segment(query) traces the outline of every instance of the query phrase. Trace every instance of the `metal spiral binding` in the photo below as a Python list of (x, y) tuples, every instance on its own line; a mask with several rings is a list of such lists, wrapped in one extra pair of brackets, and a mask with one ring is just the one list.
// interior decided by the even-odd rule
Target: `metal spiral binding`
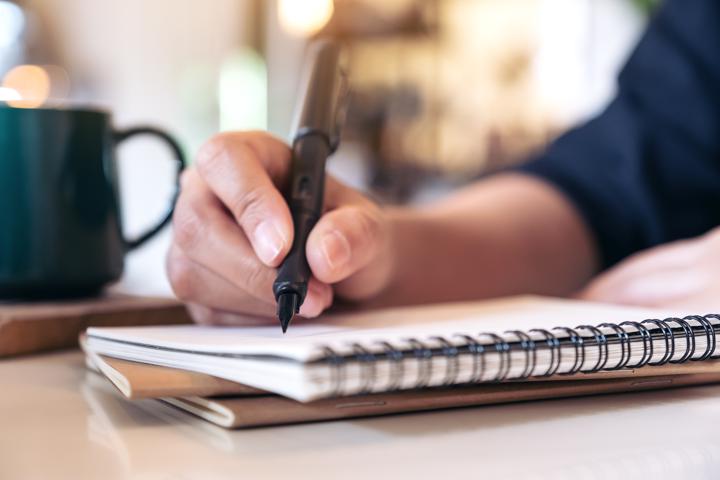
[(716, 337), (714, 333), (713, 325), (707, 318), (697, 315), (691, 315), (684, 318), (687, 320), (694, 320), (700, 323), (703, 328), (706, 335), (706, 340), (707, 344), (705, 352), (698, 358), (695, 360), (700, 361), (708, 359), (712, 354), (715, 349), (716, 345)]
[(637, 329), (642, 338), (643, 346), (642, 351), (643, 355), (637, 363), (633, 365), (627, 365), (627, 368), (639, 368), (647, 364), (652, 359), (653, 353), (653, 347), (652, 336), (649, 330), (645, 326), (638, 322), (627, 321), (620, 323), (620, 327), (627, 325), (632, 326)]
[[(715, 332), (715, 327), (710, 321), (711, 318), (717, 320), (720, 324), (720, 315), (716, 314), (708, 314), (703, 317), (708, 323), (713, 333)], [(716, 345), (716, 339), (714, 334), (712, 336), (713, 338), (712, 342), (713, 346), (709, 355), (707, 359), (714, 358), (720, 358), (720, 353), (716, 355), (713, 355)]]
[(563, 373), (563, 375), (573, 375), (580, 371), (585, 360), (585, 353), (584, 342), (582, 336), (578, 334), (576, 330), (566, 327), (556, 327), (552, 330), (559, 330), (567, 333), (574, 348), (575, 354), (575, 359), (573, 365), (568, 372)]
[(362, 394), (370, 393), (372, 390), (373, 384), (376, 378), (375, 371), (376, 373), (376, 358), (374, 354), (358, 343), (353, 343), (352, 348), (355, 353), (355, 357), (361, 366), (361, 386), (359, 393)]
[(332, 348), (328, 346), (324, 346), (322, 349), (325, 355), (325, 360), (334, 368), (331, 368), (332, 376), (331, 382), (333, 386), (332, 393), (333, 396), (337, 396), (342, 395), (343, 389), (345, 358)]
[(418, 368), (418, 379), (415, 385), (418, 388), (422, 388), (428, 385), (432, 377), (433, 371), (433, 361), (432, 363), (433, 354), (432, 349), (427, 346), (417, 339), (412, 338), (407, 341), (413, 348), (414, 357), (417, 358), (419, 363)]
[[(410, 338), (403, 340), (410, 347), (399, 348), (386, 341), (373, 342), (378, 348), (353, 343), (348, 346), (351, 353), (340, 354), (336, 349), (325, 346), (323, 360), (332, 367), (332, 382), (334, 395), (342, 395), (347, 385), (348, 362), (355, 362), (359, 369), (359, 385), (352, 393), (370, 393), (377, 385), (377, 362), (383, 360), (389, 363), (389, 376), (384, 390), (393, 391), (408, 387), (448, 386), (457, 384), (461, 374), (461, 359), (469, 356), (472, 360), (472, 371), (462, 383), (501, 382), (510, 378), (511, 372), (518, 372), (517, 355), (522, 353), (522, 369), (511, 378), (546, 377), (558, 374), (569, 375), (627, 368), (636, 368), (719, 358), (717, 336), (720, 332), (720, 314), (692, 315), (683, 318), (649, 319), (639, 322), (603, 323), (596, 326), (581, 325), (574, 328), (557, 327), (550, 330), (540, 329), (506, 331), (503, 336), (493, 333), (482, 333), (475, 335), (455, 334), (450, 337), (435, 336), (424, 339)], [(406, 379), (408, 361), (417, 361), (417, 377), (413, 383)], [(540, 351), (547, 351), (549, 355), (547, 368), (538, 373), (538, 360)], [(621, 352), (615, 364), (609, 365), (611, 344), (618, 344)], [(488, 355), (497, 355), (498, 369), (488, 376)], [(438, 381), (435, 360), (438, 356), (445, 359), (444, 373)], [(590, 348), (597, 350), (597, 359), (592, 366), (585, 366)], [(573, 355), (573, 364), (559, 372), (569, 348)], [(706, 345), (701, 354), (698, 350), (697, 334), (704, 334)], [(657, 341), (664, 345), (662, 358), (655, 360)], [(678, 351), (678, 339), (684, 339), (685, 347), (682, 352)], [(634, 349), (643, 354), (632, 364)]]
[(632, 353), (631, 346), (629, 340), (629, 336), (626, 330), (618, 324), (608, 323), (604, 323), (599, 325), (600, 328), (609, 328), (615, 331), (621, 350), (621, 356), (616, 365), (607, 369), (614, 370), (625, 368), (631, 359)]
[(395, 391), (401, 389), (403, 381), (405, 368), (404, 367), (404, 353), (400, 350), (396, 349), (388, 342), (379, 342), (383, 349), (386, 356), (391, 362), (391, 370), (388, 391)]
[(680, 359), (674, 360), (670, 360), (669, 364), (670, 363), (676, 364), (684, 362), (694, 354), (695, 348), (695, 338), (691, 328), (687, 322), (681, 319), (677, 318), (671, 318), (665, 321), (673, 321), (681, 325), (685, 338), (686, 350)]
[(550, 352), (550, 360), (548, 368), (546, 372), (536, 376), (543, 377), (548, 377), (554, 375), (559, 370), (562, 360), (560, 347), (560, 343), (557, 337), (545, 329), (533, 329), (528, 331), (531, 333), (537, 333), (544, 336), (545, 343)]
[(480, 344), (477, 340), (470, 336), (465, 334), (456, 334), (455, 336), (465, 340), (468, 352), (473, 355), (473, 369), (468, 383), (479, 383), (484, 377), (486, 369), (486, 365), (485, 354), (486, 350), (484, 345)]
[(675, 338), (671, 329), (665, 321), (656, 319), (649, 319), (641, 322), (641, 324), (653, 324), (660, 329), (665, 341), (665, 354), (661, 359), (655, 362), (648, 362), (648, 365), (657, 366), (665, 364), (674, 356), (675, 350)]
[(594, 336), (598, 349), (598, 360), (592, 368), (585, 370), (581, 370), (582, 373), (593, 373), (604, 369), (604, 368), (607, 363), (609, 355), (609, 346), (607, 338), (598, 327), (588, 325), (581, 325), (575, 328), (578, 330), (589, 330)]
[(497, 334), (484, 332), (479, 334), (480, 337), (484, 336), (489, 337), (494, 341), (492, 343), (499, 357), (500, 363), (496, 377), (491, 381), (498, 382), (506, 379), (509, 373), (511, 366), (511, 349), (510, 344)]
[(459, 373), (459, 351), (457, 347), (441, 336), (435, 336), (430, 338), (435, 340), (441, 344), (443, 355), (447, 360), (447, 365), (443, 385), (453, 385)]
[(525, 366), (521, 374), (521, 378), (526, 378), (530, 376), (536, 364), (537, 358), (537, 352), (535, 343), (527, 333), (518, 330), (506, 331), (507, 334), (512, 334), (516, 336), (520, 339), (520, 347), (525, 353)]

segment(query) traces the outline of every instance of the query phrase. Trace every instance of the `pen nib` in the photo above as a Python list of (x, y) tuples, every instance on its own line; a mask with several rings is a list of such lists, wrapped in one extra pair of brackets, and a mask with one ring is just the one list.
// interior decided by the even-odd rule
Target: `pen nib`
[(278, 308), (277, 312), (283, 333), (286, 333), (288, 327), (295, 314), (299, 311), (299, 295), (292, 293), (284, 293), (278, 296), (277, 302)]

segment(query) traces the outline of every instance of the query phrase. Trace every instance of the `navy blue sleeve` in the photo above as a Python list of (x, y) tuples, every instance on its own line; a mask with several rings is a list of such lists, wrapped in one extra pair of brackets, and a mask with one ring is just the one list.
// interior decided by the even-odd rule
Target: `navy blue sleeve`
[(619, 77), (617, 97), (600, 116), (562, 136), (541, 155), (518, 169), (545, 179), (562, 191), (576, 206), (594, 234), (605, 267), (609, 267), (632, 253), (665, 242), (699, 235), (720, 224), (720, 0), (671, 0), (661, 7)]

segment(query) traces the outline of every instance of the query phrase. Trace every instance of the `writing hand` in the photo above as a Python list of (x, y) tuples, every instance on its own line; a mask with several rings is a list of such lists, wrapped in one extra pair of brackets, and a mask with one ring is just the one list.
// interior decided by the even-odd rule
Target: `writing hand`
[[(277, 267), (290, 249), (293, 238), (292, 218), (281, 193), (287, 181), (290, 164), (290, 151), (287, 145), (266, 133), (257, 131), (219, 134), (201, 148), (195, 164), (184, 173), (173, 222), (174, 236), (167, 262), (167, 270), (170, 282), (177, 296), (188, 303), (195, 320), (205, 323), (236, 323), (274, 315), (276, 304), (271, 290)], [(369, 298), (381, 291), (389, 280), (392, 264), (390, 228), (382, 210), (360, 193), (329, 177), (326, 181), (324, 214), (308, 237), (306, 255), (313, 274), (307, 297), (299, 312), (305, 317), (315, 317), (332, 304), (334, 293), (352, 301)]]

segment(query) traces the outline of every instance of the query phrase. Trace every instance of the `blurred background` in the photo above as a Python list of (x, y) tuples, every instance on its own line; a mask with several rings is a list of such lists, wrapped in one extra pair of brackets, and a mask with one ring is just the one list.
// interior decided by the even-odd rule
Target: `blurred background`
[[(167, 129), (180, 140), (190, 161), (204, 140), (219, 131), (264, 128), (287, 140), (305, 46), (316, 36), (342, 39), (349, 51), (352, 92), (342, 145), (328, 167), (335, 175), (384, 203), (423, 203), (501, 167), (524, 161), (565, 130), (601, 110), (613, 95), (615, 78), (657, 3), (650, 0), (66, 0), (0, 0), (0, 100), (19, 107), (90, 105), (113, 111), (116, 127), (147, 123)], [(171, 193), (172, 163), (163, 147), (140, 137), (119, 150), (124, 228), (129, 236), (140, 231), (162, 213)], [(170, 234), (166, 232), (129, 258), (121, 288), (143, 284), (143, 293), (168, 293), (162, 265)]]

